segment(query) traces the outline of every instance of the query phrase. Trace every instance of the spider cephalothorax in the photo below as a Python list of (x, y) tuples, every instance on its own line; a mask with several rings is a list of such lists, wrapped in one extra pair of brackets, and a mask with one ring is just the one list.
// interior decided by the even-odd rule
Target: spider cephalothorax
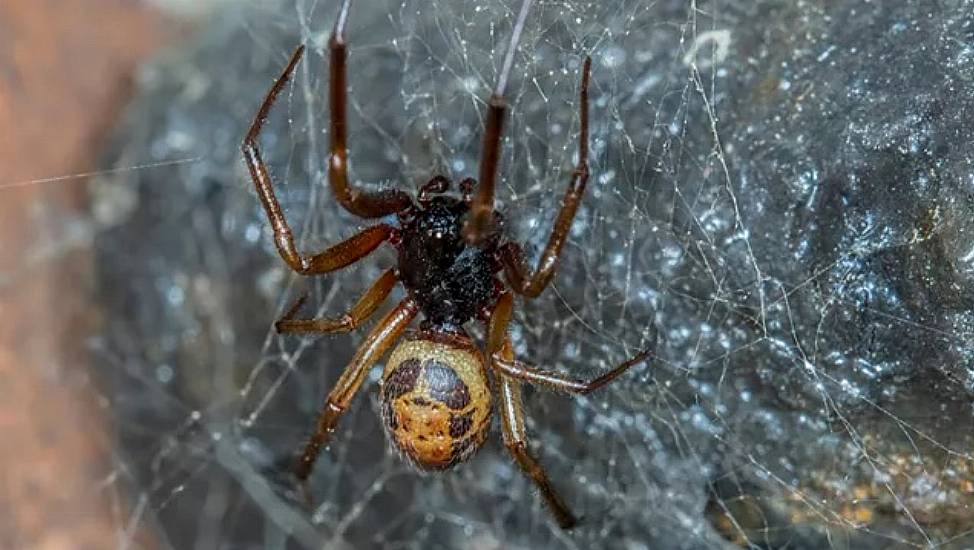
[[(489, 430), (493, 399), (487, 372), (494, 378), (505, 444), (520, 468), (534, 481), (561, 527), (575, 526), (575, 518), (553, 488), (543, 468), (529, 451), (520, 386), (525, 382), (582, 395), (603, 386), (650, 355), (646, 351), (594, 379), (583, 382), (515, 360), (508, 332), (515, 292), (531, 299), (541, 293), (554, 275), (563, 245), (583, 195), (588, 177), (588, 89), (591, 61), (585, 59), (580, 90), (579, 158), (538, 266), (533, 272), (524, 265), (520, 244), (503, 239), (501, 215), (495, 211), (494, 192), (506, 104), (500, 84), (488, 102), (478, 182), (468, 178), (460, 182), (461, 199), (446, 195), (451, 183), (443, 176), (434, 177), (422, 187), (416, 199), (398, 189), (371, 193), (349, 185), (347, 169), (346, 120), (347, 86), (345, 29), (351, 0), (344, 0), (330, 42), (330, 151), (327, 164), (329, 182), (336, 199), (349, 212), (371, 220), (396, 214), (399, 224), (378, 223), (319, 254), (300, 255), (260, 154), (257, 138), (275, 100), (291, 76), (304, 50), (299, 47), (263, 102), (244, 141), (242, 150), (259, 198), (272, 227), (278, 252), (289, 267), (303, 276), (327, 273), (354, 263), (388, 241), (396, 247), (399, 268), (386, 270), (347, 313), (335, 319), (295, 319), (304, 299), (299, 300), (275, 325), (279, 332), (337, 333), (354, 329), (376, 312), (398, 281), (408, 294), (373, 327), (327, 397), (313, 435), (302, 453), (296, 472), (301, 481), (310, 476), (315, 460), (371, 369), (400, 337), (420, 312), (425, 318), (419, 331), (409, 333), (387, 361), (382, 384), (382, 417), (393, 444), (414, 463), (426, 469), (446, 469), (467, 459), (481, 446)], [(473, 318), (488, 324), (482, 353), (463, 328)]]
[(498, 260), (498, 216), (492, 226), (493, 231), (481, 246), (470, 245), (462, 235), (463, 221), (470, 211), (469, 197), (462, 200), (445, 195), (427, 196), (434, 185), (437, 192), (447, 191), (449, 183), (444, 177), (436, 177), (421, 190), (421, 203), (400, 217), (401, 225), (395, 243), (398, 254), (398, 269), (400, 282), (417, 302), (426, 319), (426, 325), (447, 331), (457, 332), (465, 322), (490, 309), (504, 285), (495, 276), (502, 268)]

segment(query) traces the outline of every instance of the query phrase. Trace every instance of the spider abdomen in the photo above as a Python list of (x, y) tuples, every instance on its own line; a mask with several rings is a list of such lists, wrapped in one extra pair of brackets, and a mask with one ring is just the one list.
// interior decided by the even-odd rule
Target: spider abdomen
[(467, 337), (425, 332), (419, 332), (405, 339), (392, 353), (384, 371), (381, 395), (383, 422), (393, 444), (416, 465), (423, 469), (444, 470), (466, 460), (476, 452), (484, 441), (489, 430), (492, 409), (491, 396), (481, 354)]

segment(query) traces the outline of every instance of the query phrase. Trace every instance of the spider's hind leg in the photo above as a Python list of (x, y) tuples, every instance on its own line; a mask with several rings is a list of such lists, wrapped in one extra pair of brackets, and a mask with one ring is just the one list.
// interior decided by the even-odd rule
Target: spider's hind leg
[[(570, 529), (577, 525), (578, 521), (552, 485), (543, 467), (529, 451), (521, 391), (521, 382), (501, 371), (494, 371), (497, 375), (504, 444), (511, 454), (520, 469), (536, 484), (555, 519), (563, 529)], [(506, 333), (512, 312), (513, 296), (510, 292), (504, 292), (500, 297), (490, 317), (488, 331), (487, 358), (499, 357), (509, 361), (514, 361), (513, 349)]]
[[(504, 444), (521, 470), (536, 484), (559, 526), (565, 529), (570, 529), (577, 525), (577, 519), (554, 488), (542, 465), (529, 451), (521, 391), (521, 382), (505, 375), (499, 376), (500, 407), (502, 411), (502, 427)], [(500, 354), (506, 358), (513, 359), (513, 353), (509, 340), (506, 340)]]

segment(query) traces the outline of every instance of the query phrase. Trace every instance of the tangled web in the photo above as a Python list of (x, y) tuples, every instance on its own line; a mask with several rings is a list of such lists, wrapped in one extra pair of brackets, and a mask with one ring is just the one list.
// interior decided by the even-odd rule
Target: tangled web
[[(95, 349), (98, 373), (116, 425), (115, 487), (133, 502), (122, 533), (148, 525), (174, 548), (454, 548), (829, 548), (964, 547), (974, 544), (974, 252), (967, 237), (974, 227), (974, 1), (941, 1), (933, 14), (925, 2), (730, 0), (538, 0), (514, 56), (498, 199), (516, 237), (536, 259), (572, 170), (578, 131), (577, 92), (582, 58), (593, 56), (591, 180), (554, 283), (539, 299), (522, 302), (512, 333), (520, 358), (588, 377), (649, 346), (655, 359), (594, 396), (576, 398), (530, 390), (525, 394), (532, 447), (584, 524), (571, 534), (559, 530), (495, 436), (475, 459), (447, 475), (422, 475), (398, 459), (380, 432), (375, 371), (317, 465), (308, 508), (290, 477), (295, 452), (312, 429), (317, 410), (362, 337), (362, 332), (314, 339), (276, 335), (271, 326), (295, 297), (308, 290), (319, 315), (343, 311), (394, 258), (386, 250), (334, 275), (297, 278), (280, 262), (239, 155), (238, 145), (260, 101), (297, 43), (311, 50), (272, 115), (261, 144), (302, 250), (321, 250), (363, 226), (332, 202), (323, 173), (327, 128), (325, 48), (335, 11), (332, 1), (284, 0), (230, 8), (207, 24), (196, 41), (143, 70), (140, 96), (116, 137), (111, 166), (199, 156), (196, 162), (103, 177), (93, 185), (100, 290), (107, 326)], [(383, 0), (353, 5), (349, 30), (351, 170), (362, 186), (414, 189), (438, 172), (457, 180), (476, 173), (485, 100), (497, 79), (519, 1)]]

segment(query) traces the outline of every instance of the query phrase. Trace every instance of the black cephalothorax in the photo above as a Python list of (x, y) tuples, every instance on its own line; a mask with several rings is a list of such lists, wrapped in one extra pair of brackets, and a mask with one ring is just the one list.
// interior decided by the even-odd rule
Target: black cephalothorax
[(462, 234), (463, 222), (470, 209), (468, 202), (441, 194), (427, 201), (403, 216), (397, 242), (399, 279), (426, 318), (427, 325), (454, 332), (460, 332), (464, 323), (486, 311), (493, 305), (503, 285), (496, 275), (502, 268), (498, 258), (499, 228), (495, 227), (495, 234), (481, 246), (474, 246), (467, 243)]

